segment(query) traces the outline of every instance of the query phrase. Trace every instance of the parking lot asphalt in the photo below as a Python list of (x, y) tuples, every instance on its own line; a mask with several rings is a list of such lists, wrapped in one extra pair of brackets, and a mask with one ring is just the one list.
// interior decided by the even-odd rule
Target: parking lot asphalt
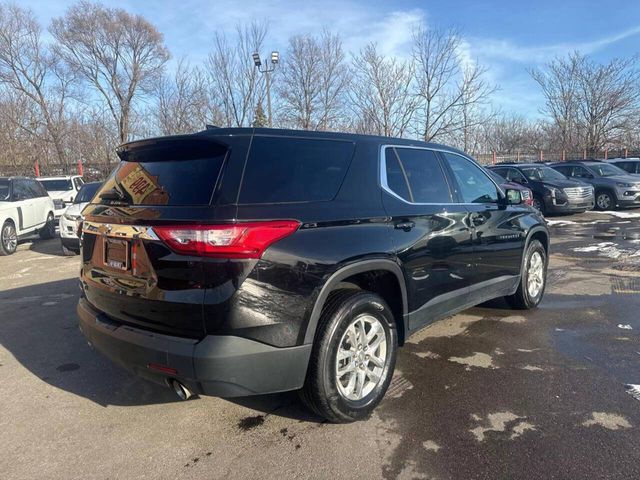
[(397, 371), (388, 394), (369, 420), (347, 425), (326, 424), (307, 412), (292, 393), (232, 400), (204, 397), (181, 403), (171, 391), (132, 376), (93, 351), (81, 337), (76, 320), (78, 257), (62, 257), (58, 240), (22, 242), (16, 255), (0, 258), (0, 479), (279, 478), (579, 479), (640, 479), (640, 211), (611, 214), (594, 213), (552, 218), (552, 245), (547, 292), (539, 309), (530, 312), (512, 311), (499, 300), (433, 324), (412, 337), (398, 355)]

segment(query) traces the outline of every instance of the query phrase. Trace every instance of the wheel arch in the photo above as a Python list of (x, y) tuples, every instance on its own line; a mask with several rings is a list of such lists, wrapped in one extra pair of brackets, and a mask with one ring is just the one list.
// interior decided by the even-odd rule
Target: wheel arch
[(353, 281), (364, 275), (383, 272), (389, 275), (388, 279), (393, 279), (400, 294), (400, 300), (393, 302), (393, 297), (389, 297), (391, 301), (378, 291), (374, 291), (385, 299), (392, 309), (397, 326), (399, 343), (401, 346), (406, 336), (406, 326), (405, 317), (407, 313), (408, 304), (406, 287), (402, 270), (396, 262), (390, 259), (372, 259), (364, 260), (341, 267), (329, 277), (322, 287), (316, 299), (307, 324), (303, 343), (308, 344), (313, 343), (319, 319), (329, 294), (341, 285), (359, 286), (359, 282)]

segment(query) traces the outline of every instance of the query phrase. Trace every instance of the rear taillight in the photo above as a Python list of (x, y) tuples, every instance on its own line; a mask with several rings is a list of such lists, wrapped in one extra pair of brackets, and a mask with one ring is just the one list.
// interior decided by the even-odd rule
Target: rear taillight
[(159, 226), (153, 228), (157, 235), (162, 240), (174, 251), (181, 254), (203, 256), (235, 258), (260, 258), (266, 248), (275, 242), (295, 232), (301, 224), (297, 221), (283, 220), (273, 221), (242, 223), (223, 225), (193, 225)]

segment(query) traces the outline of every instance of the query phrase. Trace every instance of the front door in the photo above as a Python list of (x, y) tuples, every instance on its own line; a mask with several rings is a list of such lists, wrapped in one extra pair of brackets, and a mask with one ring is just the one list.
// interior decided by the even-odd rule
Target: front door
[(500, 189), (476, 163), (462, 155), (445, 152), (442, 154), (450, 170), (459, 200), (463, 202), (469, 214), (467, 224), (471, 228), (475, 255), (474, 261), (476, 265), (471, 276), (471, 292), (481, 297), (490, 297), (502, 295), (504, 289), (508, 290), (517, 283), (528, 226), (527, 222), (529, 211), (525, 206), (506, 206), (502, 199), (503, 194)]
[(468, 277), (473, 254), (469, 227), (465, 223), (467, 212), (464, 206), (455, 203), (445, 171), (437, 153), (429, 149), (399, 146), (393, 147), (385, 147), (381, 164), (381, 181), (383, 189), (383, 203), (394, 224), (393, 239), (396, 255), (400, 259), (407, 284), (409, 308), (409, 329), (413, 330), (437, 318), (451, 309), (453, 304), (459, 300), (459, 295), (465, 295), (469, 284)]

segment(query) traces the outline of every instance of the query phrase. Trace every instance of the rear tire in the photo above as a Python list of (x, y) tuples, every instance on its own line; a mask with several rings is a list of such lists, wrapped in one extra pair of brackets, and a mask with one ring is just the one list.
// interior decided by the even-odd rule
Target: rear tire
[(348, 423), (367, 417), (382, 399), (390, 383), (395, 366), (397, 347), (397, 332), (392, 312), (384, 300), (377, 295), (366, 291), (350, 289), (341, 289), (330, 293), (320, 318), (304, 386), (299, 392), (301, 399), (312, 411), (334, 423)]
[(54, 238), (55, 234), (55, 228), (54, 217), (53, 213), (49, 213), (44, 227), (39, 230), (39, 235), (41, 239), (49, 239)]
[(17, 246), (17, 233), (15, 227), (13, 223), (9, 221), (5, 221), (0, 230), (0, 256), (7, 256), (12, 254), (16, 252)]
[(525, 254), (520, 282), (517, 290), (515, 294), (505, 297), (506, 300), (513, 309), (526, 310), (536, 308), (543, 297), (546, 285), (547, 261), (547, 254), (541, 242), (537, 240), (532, 240), (529, 245)]
[(68, 248), (64, 245), (61, 245), (62, 249), (62, 252), (64, 256), (74, 256), (79, 255), (79, 251), (73, 250)]

